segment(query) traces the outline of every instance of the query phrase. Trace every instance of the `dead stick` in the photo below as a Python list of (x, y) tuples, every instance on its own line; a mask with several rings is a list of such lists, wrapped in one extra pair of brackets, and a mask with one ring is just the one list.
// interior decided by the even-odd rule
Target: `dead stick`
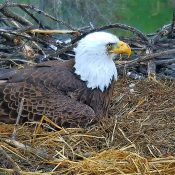
[(69, 51), (73, 49), (76, 45), (76, 43), (73, 44), (68, 46), (67, 46), (57, 51), (56, 52), (56, 53), (51, 54), (47, 57), (51, 58), (57, 56), (66, 52), (67, 51)]
[(45, 30), (37, 29), (33, 29), (29, 31), (33, 33), (49, 34), (75, 34), (80, 35), (80, 33), (76, 31), (70, 30)]
[(129, 26), (125, 24), (116, 23), (114, 24), (110, 24), (112, 25), (103, 26), (96, 29), (99, 30), (103, 30), (111, 28), (118, 28), (130, 31), (134, 33), (145, 41), (148, 42), (149, 41), (148, 37), (139, 30), (133, 27)]
[[(156, 78), (156, 64), (154, 63), (154, 59), (149, 61), (148, 62), (147, 70), (148, 76), (148, 77), (151, 81), (151, 79), (155, 80)], [(146, 51), (147, 54), (152, 54), (153, 53), (153, 49), (152, 48), (148, 48)], [(152, 44), (151, 41), (150, 39), (150, 44)]]
[[(12, 12), (4, 8), (2, 10), (1, 8), (1, 13), (6, 16), (6, 17), (11, 18), (21, 24), (27, 26), (31, 26), (32, 24), (32, 23), (20, 16), (15, 13)], [(9, 4), (5, 5), (8, 6), (8, 5)]]
[(29, 146), (19, 142), (19, 141), (14, 140), (10, 139), (0, 139), (1, 140), (5, 141), (4, 142), (9, 144), (13, 146), (26, 152), (29, 152), (35, 155), (39, 158), (45, 160), (54, 160), (54, 158), (50, 157), (47, 152), (46, 152), (42, 149), (37, 148), (33, 148)]
[(15, 140), (16, 140), (16, 133), (17, 127), (19, 123), (20, 118), (22, 113), (24, 101), (24, 98), (22, 98), (20, 104), (18, 114), (14, 128), (13, 134), (12, 135), (12, 139)]
[(148, 73), (148, 77), (151, 81), (152, 79), (155, 80), (156, 78), (156, 65), (154, 61), (155, 60), (150, 60), (148, 63), (148, 71), (147, 69)]
[(110, 29), (117, 28), (129, 31), (135, 34), (140, 38), (147, 44), (149, 43), (149, 38), (139, 30), (133, 27), (129, 26), (125, 24), (118, 23), (114, 23), (116, 24), (113, 24), (102, 26), (92, 29), (87, 32), (83, 33), (83, 30), (82, 32), (83, 34), (82, 35), (78, 37), (73, 40), (72, 39), (72, 43), (75, 43), (76, 42), (88, 34), (94, 32), (104, 30)]
[(158, 60), (154, 61), (156, 65), (165, 65), (175, 63), (175, 58), (170, 58), (172, 59), (168, 59)]
[(1, 10), (7, 6), (9, 2), (7, 0), (3, 3), (5, 4), (0, 5), (0, 10)]
[(148, 61), (155, 58), (156, 60), (156, 57), (168, 55), (173, 54), (175, 54), (175, 49), (172, 49), (168, 50), (156, 53), (146, 55), (138, 58), (131, 61), (119, 61), (115, 62), (120, 66), (120, 65), (124, 65), (125, 64), (126, 66), (130, 66), (137, 63), (144, 62)]
[(12, 31), (8, 30), (0, 29), (0, 32), (5, 33), (11, 34), (14, 35), (19, 36), (31, 41), (35, 41), (40, 43), (46, 46), (49, 46), (50, 44), (44, 41), (39, 38), (35, 37), (32, 37), (26, 34), (17, 33), (16, 31)]
[(41, 21), (38, 20), (32, 13), (22, 6), (19, 6), (22, 10), (30, 16), (39, 26), (40, 27), (44, 29), (45, 28), (41, 22)]
[(156, 34), (153, 38), (152, 40), (154, 44), (155, 43), (158, 42), (163, 36), (167, 36), (171, 31), (171, 24), (169, 24), (167, 25), (162, 27), (162, 29), (158, 32)]
[(171, 36), (174, 37), (175, 25), (175, 9), (173, 12), (173, 16), (171, 28)]
[(54, 21), (55, 21), (63, 25), (72, 30), (77, 30), (69, 24), (60, 19), (54, 17), (39, 9), (31, 5), (25, 4), (11, 3), (6, 6), (11, 7), (20, 7), (21, 9), (21, 7), (25, 8), (30, 9), (38, 13), (38, 14), (42, 14), (47, 17), (53, 20)]
[(18, 174), (20, 174), (21, 169), (20, 168), (16, 162), (9, 156), (11, 155), (8, 155), (4, 149), (0, 146), (0, 151), (6, 158), (13, 168), (13, 170), (14, 168), (13, 173), (16, 172)]

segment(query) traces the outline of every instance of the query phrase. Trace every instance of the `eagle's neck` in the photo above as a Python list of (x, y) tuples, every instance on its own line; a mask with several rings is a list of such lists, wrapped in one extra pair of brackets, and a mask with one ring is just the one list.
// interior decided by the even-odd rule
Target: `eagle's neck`
[[(86, 81), (87, 83), (87, 87), (92, 89), (99, 88), (102, 92), (110, 86), (111, 82), (115, 79), (117, 79), (117, 70), (115, 65), (112, 59), (110, 58), (109, 57), (105, 51), (106, 50), (105, 48), (101, 49), (97, 54), (97, 50), (93, 50), (93, 48), (90, 48), (90, 50), (82, 48), (80, 50), (79, 48), (75, 50), (76, 54), (75, 59), (75, 63), (74, 67), (75, 69), (75, 73), (80, 76), (81, 80)], [(101, 51), (104, 50), (104, 52)]]

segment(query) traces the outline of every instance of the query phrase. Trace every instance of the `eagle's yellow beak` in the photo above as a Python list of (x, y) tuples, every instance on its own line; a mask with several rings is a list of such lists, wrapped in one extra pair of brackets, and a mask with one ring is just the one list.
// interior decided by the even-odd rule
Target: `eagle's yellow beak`
[(128, 58), (131, 54), (131, 47), (130, 49), (129, 45), (122, 41), (119, 41), (118, 43), (114, 45), (114, 46), (110, 51), (110, 53), (121, 54), (127, 54), (128, 56)]

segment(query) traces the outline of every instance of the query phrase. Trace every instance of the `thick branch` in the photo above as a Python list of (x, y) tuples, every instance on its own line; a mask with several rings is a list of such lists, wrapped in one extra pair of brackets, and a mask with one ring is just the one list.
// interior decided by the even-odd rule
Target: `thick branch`
[(175, 49), (170, 49), (172, 50), (161, 51), (163, 52), (154, 53), (143, 56), (131, 61), (118, 61), (117, 64), (121, 65), (126, 64), (124, 65), (129, 65), (129, 66), (137, 63), (146, 62), (155, 58), (156, 60), (156, 57), (169, 55), (171, 54), (175, 54)]

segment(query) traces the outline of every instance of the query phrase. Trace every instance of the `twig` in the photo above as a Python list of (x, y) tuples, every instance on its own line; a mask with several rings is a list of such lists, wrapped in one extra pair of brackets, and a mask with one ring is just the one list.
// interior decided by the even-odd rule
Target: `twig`
[(125, 139), (132, 145), (133, 145), (133, 142), (128, 138), (120, 127), (118, 127), (118, 129), (122, 134)]
[(93, 32), (104, 30), (110, 29), (117, 28), (129, 31), (135, 34), (140, 38), (147, 44), (149, 43), (149, 38), (147, 36), (137, 29), (133, 27), (129, 26), (125, 24), (115, 23), (116, 24), (112, 24), (99, 27), (92, 29), (87, 32), (86, 32), (81, 31), (83, 34), (80, 36), (76, 38), (71, 42), (74, 43), (81, 39), (82, 38), (86, 35)]
[(13, 172), (15, 172), (19, 175), (20, 175), (20, 172), (21, 170), (17, 163), (9, 156), (11, 155), (8, 155), (4, 149), (0, 146), (0, 151), (6, 158), (13, 168)]
[(155, 53), (154, 53), (140, 57), (131, 61), (118, 61), (116, 62), (118, 65), (122, 65), (126, 64), (124, 65), (129, 66), (136, 64), (137, 63), (146, 62), (154, 58), (156, 59), (156, 57), (169, 55), (171, 54), (175, 54), (175, 49), (169, 49), (171, 50), (166, 50), (161, 52)]
[(171, 24), (169, 24), (164, 26), (163, 26), (161, 30), (154, 36), (152, 40), (154, 44), (157, 42), (163, 37), (167, 35), (171, 32)]
[(24, 98), (22, 98), (20, 103), (19, 108), (18, 114), (14, 128), (14, 130), (12, 134), (12, 139), (15, 140), (16, 140), (16, 133), (17, 127), (19, 123), (20, 118), (22, 113), (23, 108)]
[[(11, 18), (16, 21), (23, 25), (27, 26), (31, 26), (32, 24), (32, 23), (18, 15), (8, 10), (3, 8), (2, 10), (1, 8), (1, 13), (3, 13), (6, 17)], [(8, 5), (9, 4), (5, 5), (8, 6)]]
[(57, 53), (53, 53), (48, 56), (49, 59), (51, 56), (51, 58), (59, 55), (71, 50), (76, 46), (76, 43), (73, 44), (68, 46), (67, 46), (57, 51), (55, 52)]
[(40, 29), (40, 27), (44, 29), (45, 28), (41, 22), (42, 21), (40, 21), (30, 12), (25, 8), (23, 6), (19, 5), (19, 7), (31, 17), (39, 26)]
[(33, 33), (49, 34), (73, 34), (80, 35), (80, 33), (76, 31), (70, 30), (43, 30), (37, 29), (33, 29), (29, 31)]
[(175, 27), (175, 9), (173, 12), (173, 16), (171, 28), (171, 36), (174, 37)]
[(45, 41), (41, 40), (40, 38), (34, 37), (29, 36), (29, 35), (17, 33), (16, 31), (11, 31), (7, 30), (9, 31), (1, 29), (0, 28), (0, 32), (5, 33), (7, 33), (22, 37), (29, 40), (38, 42), (47, 46), (51, 45)]
[(7, 6), (9, 2), (7, 1), (6, 1), (1, 5), (0, 6), (0, 10), (1, 10)]
[(175, 63), (175, 58), (171, 58), (173, 59), (166, 59), (160, 60), (156, 60), (153, 62), (157, 65), (165, 65)]
[(112, 28), (110, 29), (114, 28), (118, 28), (130, 31), (131, 32), (132, 32), (142, 39), (147, 43), (148, 43), (149, 39), (148, 37), (139, 30), (135, 28), (125, 24), (115, 23), (115, 24), (106, 25), (106, 26), (99, 27), (96, 29), (94, 29), (90, 31), (92, 32), (94, 30), (94, 31), (99, 30), (104, 30), (109, 29)]
[(26, 152), (29, 152), (36, 155), (38, 158), (45, 160), (49, 159), (51, 157), (47, 154), (48, 153), (43, 151), (45, 150), (37, 149), (33, 148), (29, 146), (19, 142), (19, 141), (14, 140), (10, 139), (5, 139), (4, 142), (9, 144), (13, 146)]
[(20, 7), (21, 9), (21, 7), (33, 10), (37, 12), (38, 14), (42, 14), (47, 17), (53, 20), (54, 21), (55, 21), (63, 25), (72, 30), (77, 30), (69, 24), (60, 19), (58, 19), (54, 17), (39, 9), (31, 5), (25, 4), (11, 3), (6, 6), (11, 7)]
[[(154, 58), (152, 61), (151, 59), (148, 63), (148, 68), (147, 72), (148, 74), (148, 78), (151, 79), (155, 80), (156, 78), (156, 64), (154, 62)], [(149, 55), (153, 53), (153, 49), (152, 48), (148, 48), (146, 51), (146, 54), (150, 54)]]
[(152, 60), (148, 62), (148, 77), (151, 81), (152, 79), (155, 80), (156, 78), (156, 65), (154, 61), (155, 60)]

